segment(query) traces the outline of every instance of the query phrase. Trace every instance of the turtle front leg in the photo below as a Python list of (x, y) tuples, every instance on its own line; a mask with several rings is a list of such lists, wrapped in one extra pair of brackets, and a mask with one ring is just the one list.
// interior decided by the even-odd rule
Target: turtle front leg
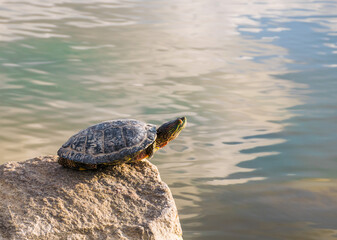
[(155, 142), (147, 148), (146, 151), (147, 156), (146, 157), (147, 159), (151, 159), (154, 154), (155, 153), (157, 149), (156, 148), (156, 142)]

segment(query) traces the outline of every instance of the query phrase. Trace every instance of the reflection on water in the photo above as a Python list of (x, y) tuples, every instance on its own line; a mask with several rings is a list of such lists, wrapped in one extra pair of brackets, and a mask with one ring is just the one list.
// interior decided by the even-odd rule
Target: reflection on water
[(70, 135), (87, 126), (107, 119), (132, 118), (158, 124), (178, 116), (187, 116), (189, 124), (179, 138), (155, 155), (152, 161), (159, 167), (162, 177), (172, 189), (179, 211), (185, 239), (333, 239), (337, 237), (337, 227), (333, 224), (336, 213), (336, 135), (336, 89), (337, 19), (335, 2), (280, 1), (219, 1), (211, 0), (189, 1), (102, 1), (98, 2), (69, 0), (56, 3), (34, 0), (29, 3), (8, 1), (2, 3), (0, 10), (0, 115), (1, 162), (22, 160), (42, 154), (54, 154), (58, 148)]

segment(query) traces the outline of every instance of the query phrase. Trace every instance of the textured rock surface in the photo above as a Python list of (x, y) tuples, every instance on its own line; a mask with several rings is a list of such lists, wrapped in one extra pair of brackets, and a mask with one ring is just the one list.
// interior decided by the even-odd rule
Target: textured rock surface
[(182, 233), (176, 208), (172, 195), (167, 185), (161, 181), (157, 168), (146, 160), (133, 165), (121, 165), (98, 171), (77, 171), (64, 168), (57, 164), (55, 156), (46, 156), (25, 161), (8, 163), (0, 166), (0, 239), (138, 239), (182, 239)]

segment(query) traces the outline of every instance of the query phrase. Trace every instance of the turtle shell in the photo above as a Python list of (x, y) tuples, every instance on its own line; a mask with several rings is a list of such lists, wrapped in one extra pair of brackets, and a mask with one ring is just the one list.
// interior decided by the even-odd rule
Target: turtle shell
[(107, 121), (89, 127), (72, 136), (58, 151), (57, 154), (62, 158), (69, 159), (69, 160), (86, 164), (102, 164), (125, 159), (125, 158), (135, 156), (133, 155), (145, 149), (155, 141), (157, 135), (156, 130), (156, 125), (148, 124), (136, 120), (128, 119), (122, 119), (120, 120)]

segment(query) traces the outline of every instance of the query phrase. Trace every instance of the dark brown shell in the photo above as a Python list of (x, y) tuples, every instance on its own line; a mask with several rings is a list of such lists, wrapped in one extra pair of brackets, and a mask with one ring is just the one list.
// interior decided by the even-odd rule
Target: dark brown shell
[(104, 122), (88, 127), (90, 128), (85, 129), (74, 135), (59, 149), (57, 153), (61, 158), (65, 158), (69, 160), (86, 164), (104, 164), (125, 159), (132, 157), (137, 153), (145, 149), (152, 144), (153, 144), (156, 138), (156, 125), (148, 124), (135, 120), (125, 119), (117, 120)]

